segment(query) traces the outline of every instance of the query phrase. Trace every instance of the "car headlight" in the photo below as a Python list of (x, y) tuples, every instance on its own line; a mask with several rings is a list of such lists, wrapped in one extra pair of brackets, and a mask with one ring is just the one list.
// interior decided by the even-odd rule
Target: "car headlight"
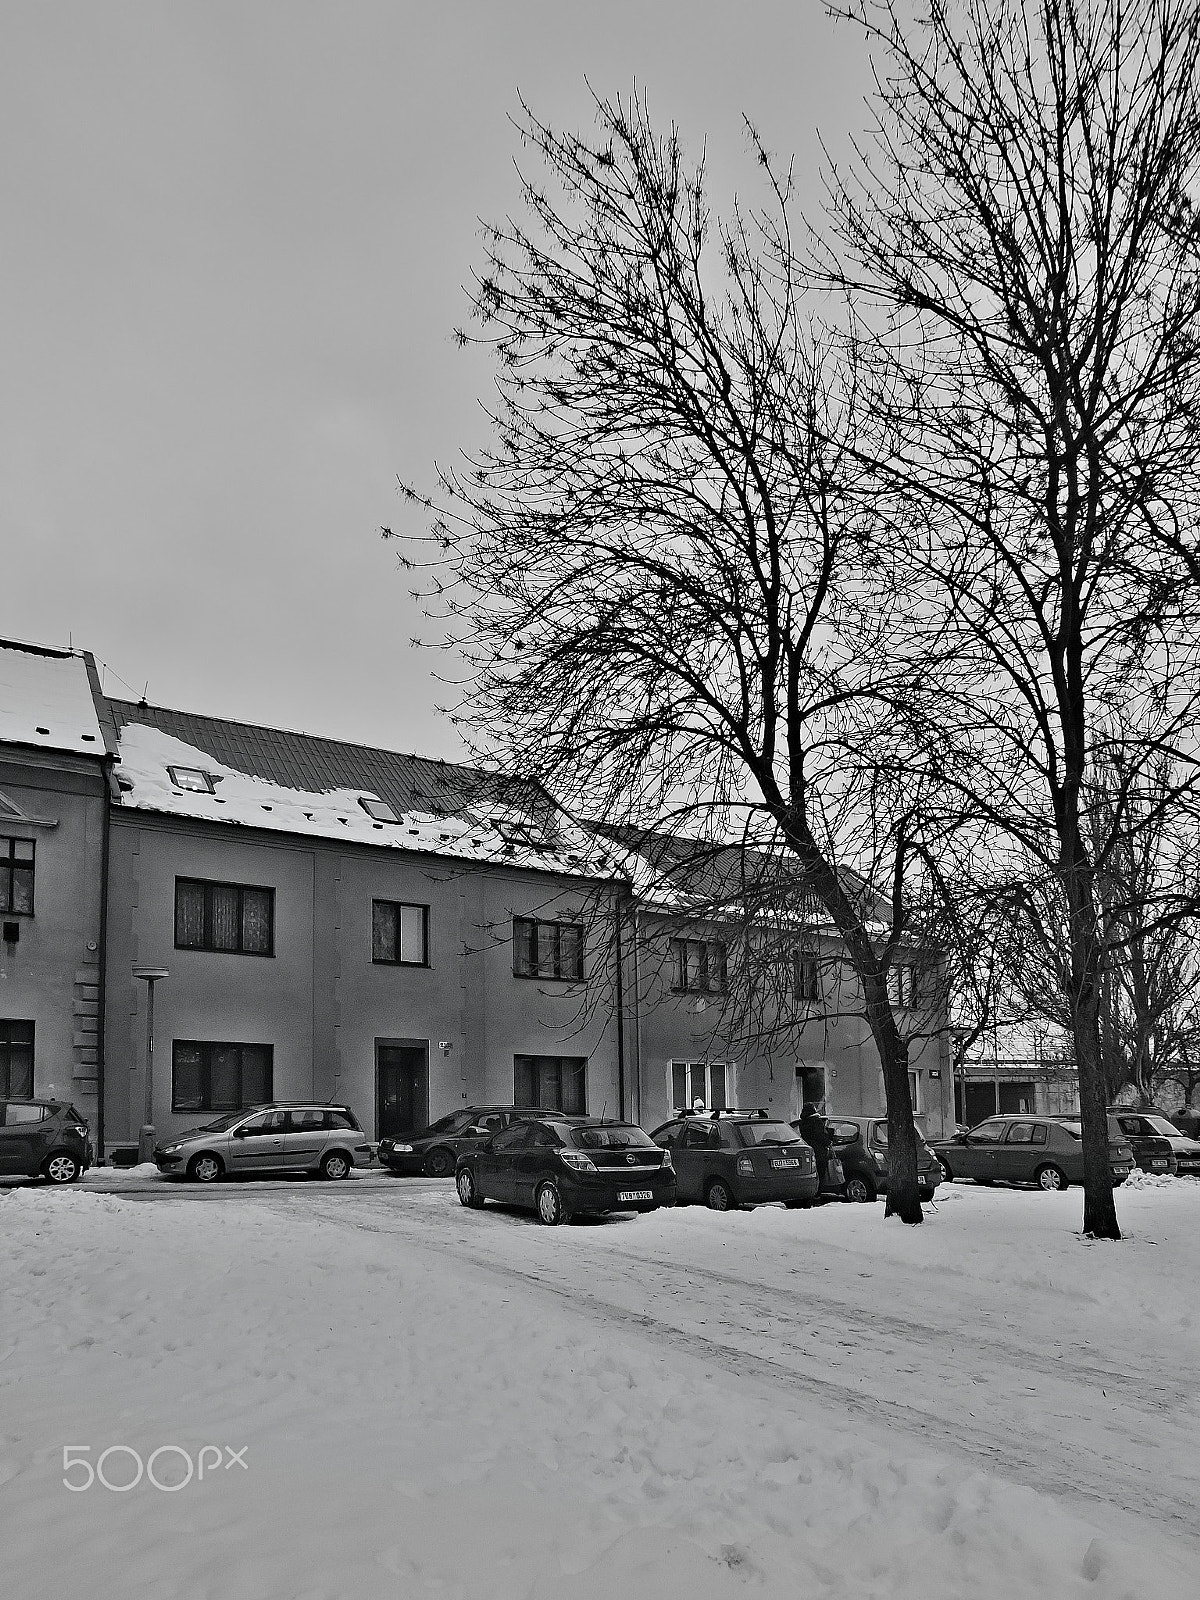
[(165, 1154), (175, 1154), (181, 1147), (180, 1143), (176, 1142), (159, 1147), (160, 1153)]
[(393, 1153), (413, 1153), (413, 1147), (411, 1144), (391, 1142), (390, 1149)]

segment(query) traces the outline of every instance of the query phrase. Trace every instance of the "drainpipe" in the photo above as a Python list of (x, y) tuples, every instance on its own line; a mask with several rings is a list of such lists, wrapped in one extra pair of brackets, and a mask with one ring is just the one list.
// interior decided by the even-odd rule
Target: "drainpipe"
[(110, 788), (112, 768), (110, 761), (105, 763), (105, 790), (103, 806), (100, 900), (100, 918), (98, 934), (98, 951), (99, 973), (97, 1019), (97, 1128), (95, 1158), (98, 1166), (103, 1164), (105, 1153), (105, 1109), (106, 1087), (105, 1060), (106, 1032), (107, 948), (111, 814), (112, 796)]
[(615, 999), (617, 1030), (617, 1064), (619, 1116), (624, 1121), (626, 1113), (625, 1027), (623, 983), (623, 957), (621, 933), (622, 905), (622, 895), (619, 889), (615, 899), (614, 925), (615, 937)]
[(643, 1113), (642, 1034), (639, 933), (640, 929), (640, 909), (635, 901), (633, 909), (632, 940), (634, 977), (634, 992), (633, 996), (635, 1047), (635, 1076), (636, 1120), (640, 1125)]

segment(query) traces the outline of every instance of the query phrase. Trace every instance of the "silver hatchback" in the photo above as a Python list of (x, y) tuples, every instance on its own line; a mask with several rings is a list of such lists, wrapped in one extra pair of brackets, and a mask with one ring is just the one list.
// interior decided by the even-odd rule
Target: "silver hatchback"
[(306, 1103), (273, 1104), (229, 1113), (167, 1141), (154, 1149), (154, 1161), (163, 1174), (184, 1175), (197, 1182), (211, 1183), (225, 1176), (295, 1171), (317, 1173), (328, 1179), (346, 1178), (354, 1166), (369, 1166), (374, 1159), (372, 1147), (349, 1106)]

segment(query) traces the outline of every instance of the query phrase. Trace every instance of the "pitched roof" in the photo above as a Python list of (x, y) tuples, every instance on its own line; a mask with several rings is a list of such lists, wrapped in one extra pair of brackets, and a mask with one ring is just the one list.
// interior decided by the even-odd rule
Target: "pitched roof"
[(120, 807), (278, 833), (314, 837), (576, 877), (612, 876), (616, 854), (564, 820), (542, 788), (531, 781), (461, 765), (326, 738), (124, 701), (109, 701), (119, 740), (117, 779)]
[(0, 742), (101, 757), (107, 752), (93, 691), (94, 668), (90, 673), (86, 653), (54, 649), (0, 639)]

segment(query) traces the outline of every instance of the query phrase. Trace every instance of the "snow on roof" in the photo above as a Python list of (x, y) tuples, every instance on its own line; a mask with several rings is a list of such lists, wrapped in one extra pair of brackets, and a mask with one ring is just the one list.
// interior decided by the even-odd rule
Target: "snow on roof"
[(105, 743), (98, 719), (85, 657), (78, 653), (54, 650), (0, 640), (0, 742), (99, 756), (105, 755)]
[[(542, 821), (483, 797), (456, 815), (412, 809), (399, 813), (371, 788), (342, 786), (307, 790), (243, 772), (203, 750), (146, 723), (124, 720), (120, 728), (118, 776), (121, 807), (288, 834), (347, 841), (370, 846), (578, 877), (611, 876), (615, 868), (611, 857), (598, 854), (593, 839), (559, 819), (551, 836)], [(390, 808), (397, 817), (395, 822), (378, 820)]]

